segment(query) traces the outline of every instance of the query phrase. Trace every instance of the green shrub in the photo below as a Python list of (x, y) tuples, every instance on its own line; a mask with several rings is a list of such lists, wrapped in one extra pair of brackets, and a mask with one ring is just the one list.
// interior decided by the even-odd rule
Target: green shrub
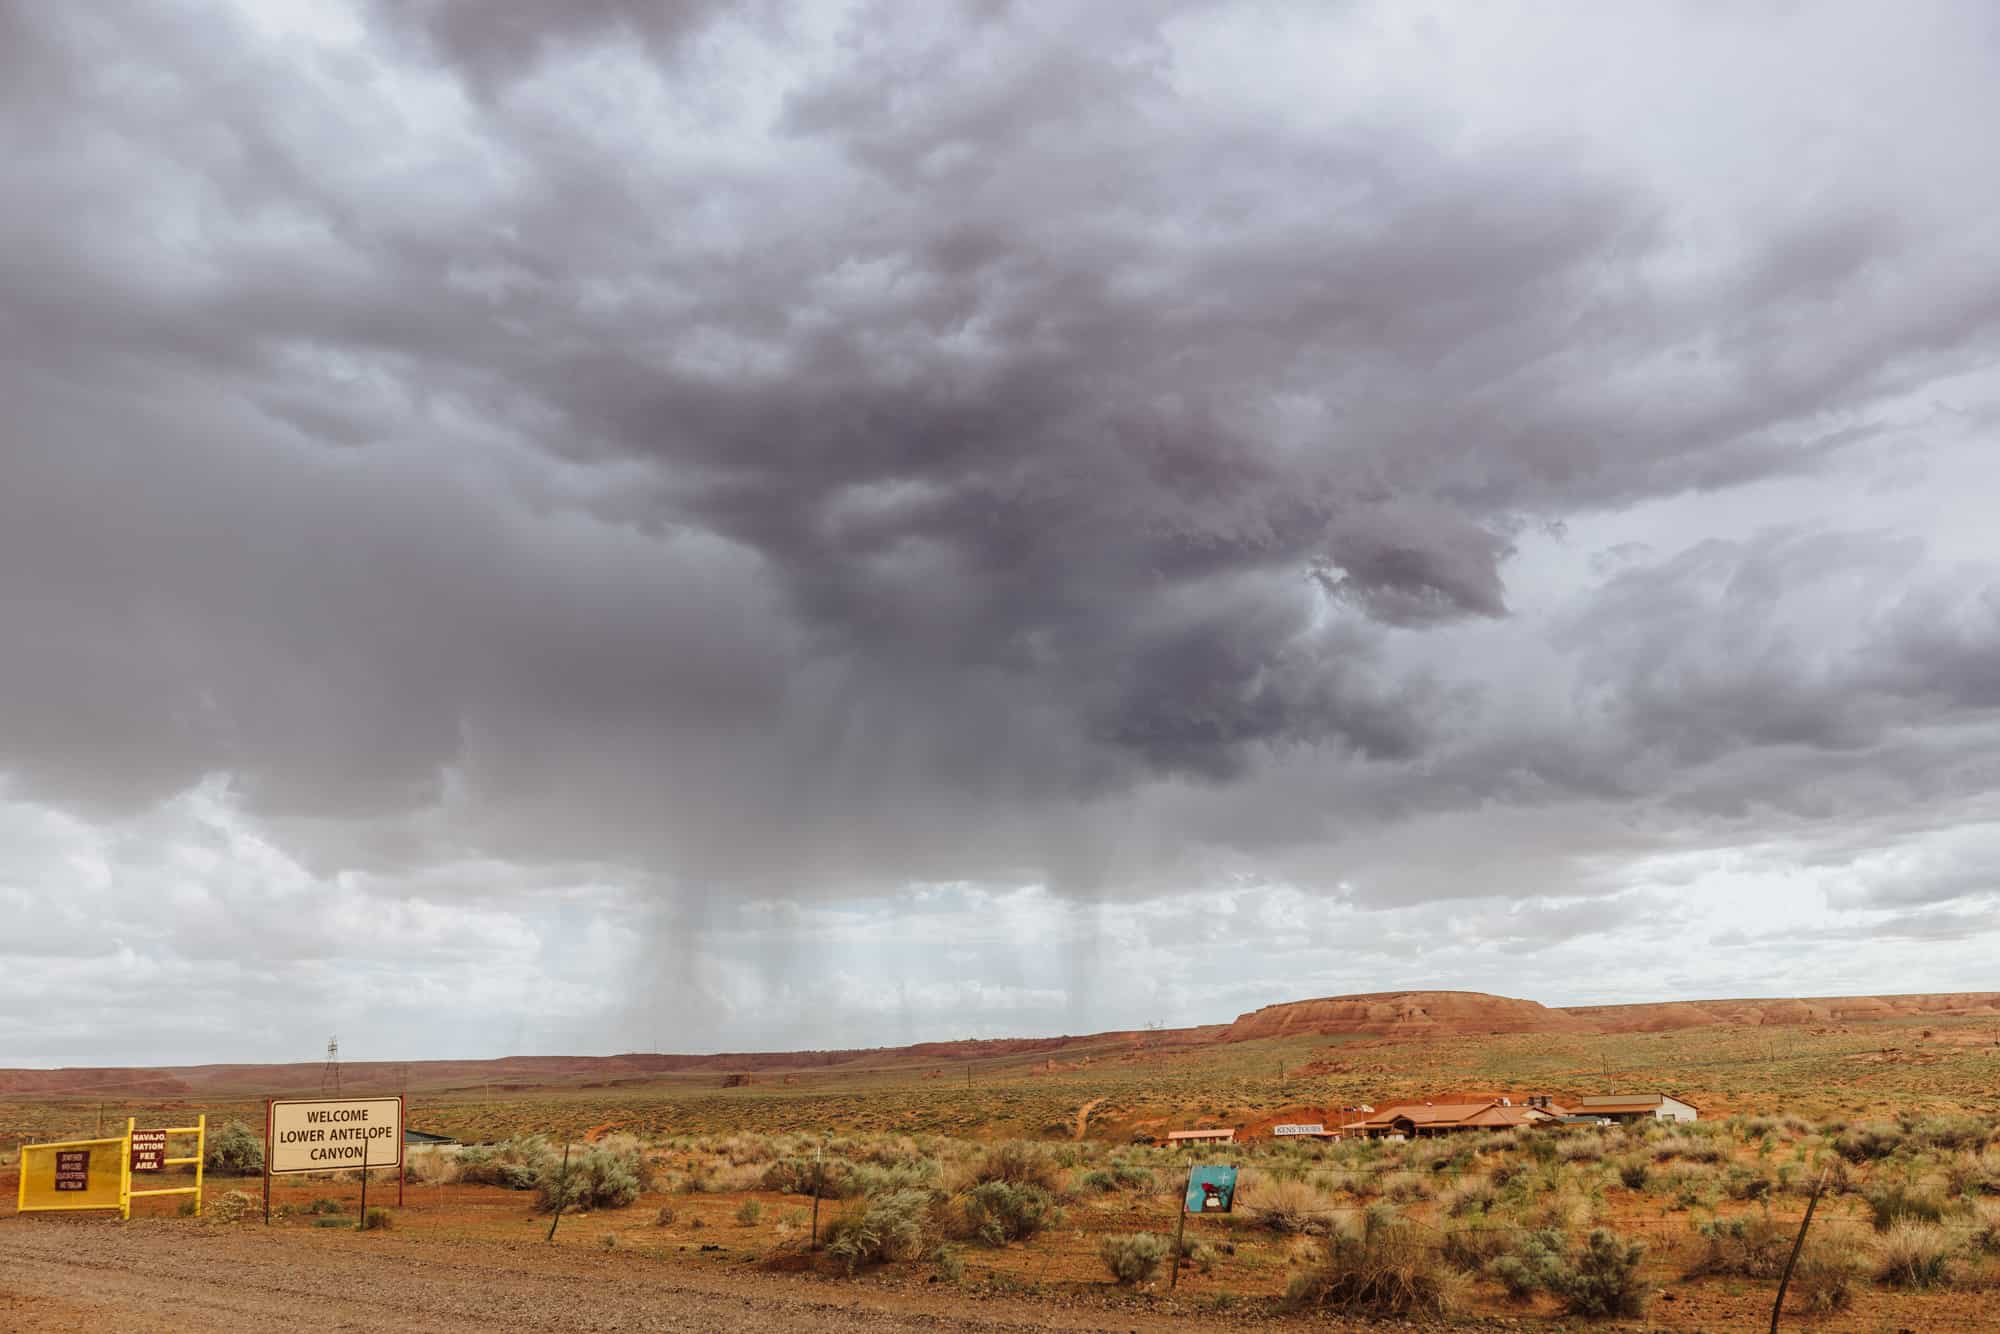
[(1300, 1180), (1272, 1180), (1259, 1177), (1252, 1179), (1250, 1191), (1246, 1194), (1239, 1183), (1239, 1197), (1246, 1212), (1258, 1225), (1280, 1233), (1322, 1235), (1329, 1231), (1336, 1204), (1316, 1186)]
[(1109, 1235), (1101, 1240), (1099, 1253), (1108, 1270), (1121, 1286), (1130, 1286), (1146, 1282), (1153, 1278), (1172, 1248), (1167, 1239), (1154, 1233), (1143, 1232), (1124, 1235)]
[(204, 1158), (204, 1169), (207, 1173), (223, 1176), (261, 1176), (264, 1171), (264, 1147), (261, 1137), (240, 1121), (232, 1121), (219, 1133), (208, 1138)]
[(958, 1246), (947, 1244), (939, 1247), (934, 1256), (934, 1262), (937, 1266), (938, 1276), (946, 1282), (956, 1285), (963, 1282), (965, 1271), (965, 1265), (962, 1250)]
[(379, 1208), (369, 1208), (363, 1219), (363, 1230), (390, 1230), (393, 1226), (393, 1217), (387, 1210)]
[(1010, 1183), (1004, 1180), (991, 1180), (977, 1185), (965, 1192), (960, 1201), (965, 1232), (987, 1245), (996, 1247), (1030, 1237), (1059, 1221), (1061, 1214), (1051, 1193), (1039, 1185)]
[(739, 1224), (747, 1227), (754, 1226), (760, 1221), (763, 1211), (763, 1205), (755, 1199), (744, 1199), (736, 1212), (736, 1217)]
[(1618, 1161), (1615, 1166), (1618, 1177), (1623, 1186), (1634, 1191), (1641, 1191), (1646, 1188), (1650, 1175), (1650, 1166), (1645, 1159), (1638, 1157), (1630, 1157)]
[(1414, 1224), (1386, 1210), (1370, 1210), (1358, 1230), (1336, 1232), (1327, 1242), (1321, 1260), (1308, 1272), (1293, 1280), (1287, 1291), (1287, 1304), (1379, 1315), (1451, 1315), (1462, 1305), (1468, 1285), (1466, 1277), (1443, 1262)]

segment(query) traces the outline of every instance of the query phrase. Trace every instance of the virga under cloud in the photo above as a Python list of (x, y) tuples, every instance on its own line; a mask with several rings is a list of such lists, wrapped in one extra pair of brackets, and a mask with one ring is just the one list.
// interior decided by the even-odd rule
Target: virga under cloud
[[(1858, 988), (1910, 985), (1894, 914), (1972, 921), (1994, 893), (1963, 851), (1989, 835), (2000, 606), (1983, 506), (2000, 385), (1999, 164), (1988, 138), (2000, 28), (1975, 4), (1900, 24), (1866, 6), (1753, 16), (1666, 5), (1619, 14), (1216, 5), (676, 5), (380, 0), (344, 6), (0, 6), (0, 136), (20, 186), (0, 208), (0, 773), (21, 852), (0, 869), (0, 897), (35, 928), (0, 948), (31, 990), (95, 987), (142, 1015), (216, 935), (268, 938), (333, 937), (393, 904), (395, 975), (441, 990), (478, 972), (569, 998), (556, 1029), (532, 1029), (527, 1000), (463, 1022), (472, 1042), (703, 1046), (902, 1037), (891, 1011), (966, 1027), (1084, 1028), (1395, 982), (1509, 987), (1523, 952), (1540, 948), (1583, 998), (1783, 984), (1796, 964), (1738, 898), (1746, 877), (1791, 877), (1784, 913), (1884, 943), (1847, 972)], [(1288, 905), (1278, 917), (1230, 912), (1257, 967), (1236, 989), (1099, 978), (1101, 949), (1140, 950), (1168, 977), (1194, 942), (1128, 940), (1114, 907), (1143, 899), (1158, 920), (1225, 902)], [(1740, 970), (1607, 972), (1605, 960), (1724, 932)], [(869, 924), (826, 960), (779, 907)], [(833, 977), (818, 1027), (789, 1027), (800, 961)], [(270, 976), (243, 963), (196, 1008), (214, 1022)], [(1935, 961), (1939, 986), (1981, 946), (1931, 929)], [(978, 923), (1002, 900), (1041, 923), (1011, 936)], [(1016, 957), (1036, 936), (1067, 941), (1054, 964)], [(179, 909), (155, 921), (147, 884), (173, 883)], [(245, 1041), (290, 1052), (285, 1014)], [(344, 987), (329, 968), (296, 1021)]]

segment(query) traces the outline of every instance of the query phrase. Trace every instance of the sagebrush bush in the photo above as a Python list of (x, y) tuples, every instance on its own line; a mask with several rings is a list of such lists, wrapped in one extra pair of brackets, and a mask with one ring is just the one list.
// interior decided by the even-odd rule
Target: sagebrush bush
[(369, 1208), (362, 1221), (363, 1230), (391, 1230), (393, 1226), (393, 1215), (385, 1209), (377, 1208)]
[(761, 1173), (759, 1183), (761, 1189), (774, 1192), (812, 1196), (817, 1188), (821, 1199), (850, 1199), (865, 1193), (854, 1165), (843, 1159), (825, 1158), (816, 1163), (810, 1154), (779, 1158), (771, 1162)]
[(459, 1154), (456, 1165), (459, 1180), (467, 1184), (502, 1186), (514, 1190), (535, 1189), (544, 1169), (556, 1156), (550, 1149), (546, 1140), (539, 1136), (516, 1137), (493, 1146), (468, 1146)]
[(1625, 1243), (1609, 1230), (1595, 1229), (1577, 1250), (1555, 1289), (1569, 1313), (1589, 1317), (1637, 1317), (1644, 1313), (1650, 1294), (1638, 1272), (1645, 1248), (1642, 1242)]
[(219, 1133), (208, 1138), (203, 1166), (206, 1173), (225, 1176), (262, 1175), (264, 1170), (264, 1147), (262, 1138), (241, 1121), (232, 1121)]
[(1906, 1218), (1892, 1224), (1874, 1238), (1872, 1249), (1872, 1270), (1877, 1281), (1886, 1285), (1907, 1288), (1927, 1288), (1948, 1282), (1951, 1277), (1951, 1262), (1955, 1248), (1951, 1235), (1940, 1225)]
[(1038, 1185), (994, 1180), (981, 1183), (964, 1192), (959, 1201), (964, 1234), (996, 1247), (1033, 1236), (1060, 1221), (1061, 1213), (1051, 1192)]
[(825, 1235), (825, 1250), (851, 1274), (864, 1264), (919, 1259), (935, 1246), (937, 1195), (926, 1190), (903, 1190), (866, 1198), (847, 1207), (830, 1223)]
[(1634, 1191), (1641, 1191), (1646, 1188), (1651, 1174), (1650, 1164), (1643, 1158), (1634, 1156), (1618, 1160), (1614, 1166), (1618, 1179), (1623, 1186)]
[(1462, 1306), (1468, 1286), (1467, 1277), (1445, 1263), (1413, 1223), (1384, 1210), (1371, 1210), (1358, 1228), (1337, 1230), (1326, 1242), (1321, 1260), (1309, 1271), (1294, 1279), (1287, 1290), (1287, 1302), (1294, 1307), (1308, 1306), (1379, 1315), (1450, 1315)]
[(548, 1213), (559, 1207), (572, 1211), (629, 1206), (647, 1186), (650, 1170), (644, 1152), (635, 1148), (620, 1153), (617, 1148), (593, 1147), (580, 1154), (572, 1152), (566, 1168), (556, 1155), (547, 1156), (534, 1182), (537, 1209)]
[(1157, 1234), (1144, 1232), (1122, 1235), (1108, 1235), (1100, 1242), (1099, 1255), (1114, 1278), (1121, 1286), (1130, 1286), (1150, 1281), (1167, 1259), (1172, 1247), (1168, 1239)]
[(1539, 1229), (1512, 1238), (1506, 1243), (1495, 1248), (1496, 1254), (1490, 1259), (1486, 1271), (1514, 1300), (1525, 1300), (1538, 1292), (1558, 1289), (1568, 1278), (1567, 1238), (1558, 1229)]

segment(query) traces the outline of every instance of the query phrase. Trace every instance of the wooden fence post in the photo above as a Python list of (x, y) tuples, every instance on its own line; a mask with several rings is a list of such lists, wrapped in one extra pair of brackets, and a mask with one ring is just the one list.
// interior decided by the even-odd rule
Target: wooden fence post
[(1824, 1167), (1809, 1199), (1807, 1208), (1781, 1278), (1772, 1312), (1770, 1327), (1771, 1334), (1777, 1334), (1783, 1302), (1792, 1273), (1799, 1256), (1829, 1169)]
[(547, 1243), (552, 1244), (560, 1218), (567, 1201), (567, 1170), (571, 1145), (566, 1141), (558, 1189), (558, 1199), (556, 1208), (546, 1240)]

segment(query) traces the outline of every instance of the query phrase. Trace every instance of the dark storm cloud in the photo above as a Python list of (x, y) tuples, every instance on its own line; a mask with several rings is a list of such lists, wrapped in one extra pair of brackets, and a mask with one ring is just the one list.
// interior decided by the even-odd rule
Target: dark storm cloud
[(623, 40), (637, 42), (655, 59), (670, 60), (685, 41), (699, 34), (720, 13), (732, 8), (710, 0), (372, 0), (372, 8), (390, 32), (416, 41), (426, 53), (461, 70), (476, 87), (488, 92), (508, 80), (533, 71), (544, 58)]
[(1987, 571), (1928, 572), (1923, 542), (1916, 537), (1778, 529), (1748, 541), (1709, 540), (1666, 562), (1629, 569), (1615, 576), (1564, 636), (1581, 654), (1583, 702), (1597, 716), (1624, 728), (1639, 748), (1666, 750), (1680, 763), (1702, 762), (1747, 747), (1799, 747), (1820, 751), (1848, 751), (1879, 745), (1891, 733), (1946, 717), (1971, 718), (2000, 704), (2000, 581)]
[[(11, 85), (5, 142), (24, 187), (0, 217), (5, 455), (0, 554), (12, 649), (0, 663), (1, 764), (20, 794), (94, 810), (133, 810), (215, 772), (314, 866), (389, 868), (473, 850), (522, 860), (604, 858), (664, 879), (770, 886), (993, 876), (1082, 885), (1150, 869), (1106, 842), (1175, 843), (1119, 802), (1153, 785), (1187, 785), (1225, 804), (1279, 764), (1308, 764), (1285, 837), (1309, 838), (1337, 794), (1349, 818), (1675, 789), (1679, 769), (1783, 745), (1853, 750), (1927, 717), (1988, 706), (1988, 624), (1967, 592), (1946, 617), (1885, 618), (1839, 663), (1818, 660), (1818, 628), (1777, 615), (1846, 560), (1835, 537), (1693, 552), (1621, 576), (1569, 632), (1589, 711), (1571, 734), (1509, 725), (1409, 644), (1511, 615), (1507, 568), (1525, 535), (1568, 517), (1827, 468), (1874, 435), (1880, 401), (1993, 355), (2000, 278), (1934, 255), (1921, 232), (1834, 197), (1814, 221), (1703, 249), (1656, 186), (1598, 151), (1547, 136), (1477, 144), (1399, 103), (1278, 115), (1186, 87), (1168, 8), (862, 8), (808, 55), (801, 11), (740, 23), (712, 6), (379, 0), (354, 47), (307, 57), (216, 11), (134, 5), (117, 22), (57, 7), (0, 9), (28, 78)], [(1869, 546), (1868, 567), (1909, 578), (1921, 553)]]

